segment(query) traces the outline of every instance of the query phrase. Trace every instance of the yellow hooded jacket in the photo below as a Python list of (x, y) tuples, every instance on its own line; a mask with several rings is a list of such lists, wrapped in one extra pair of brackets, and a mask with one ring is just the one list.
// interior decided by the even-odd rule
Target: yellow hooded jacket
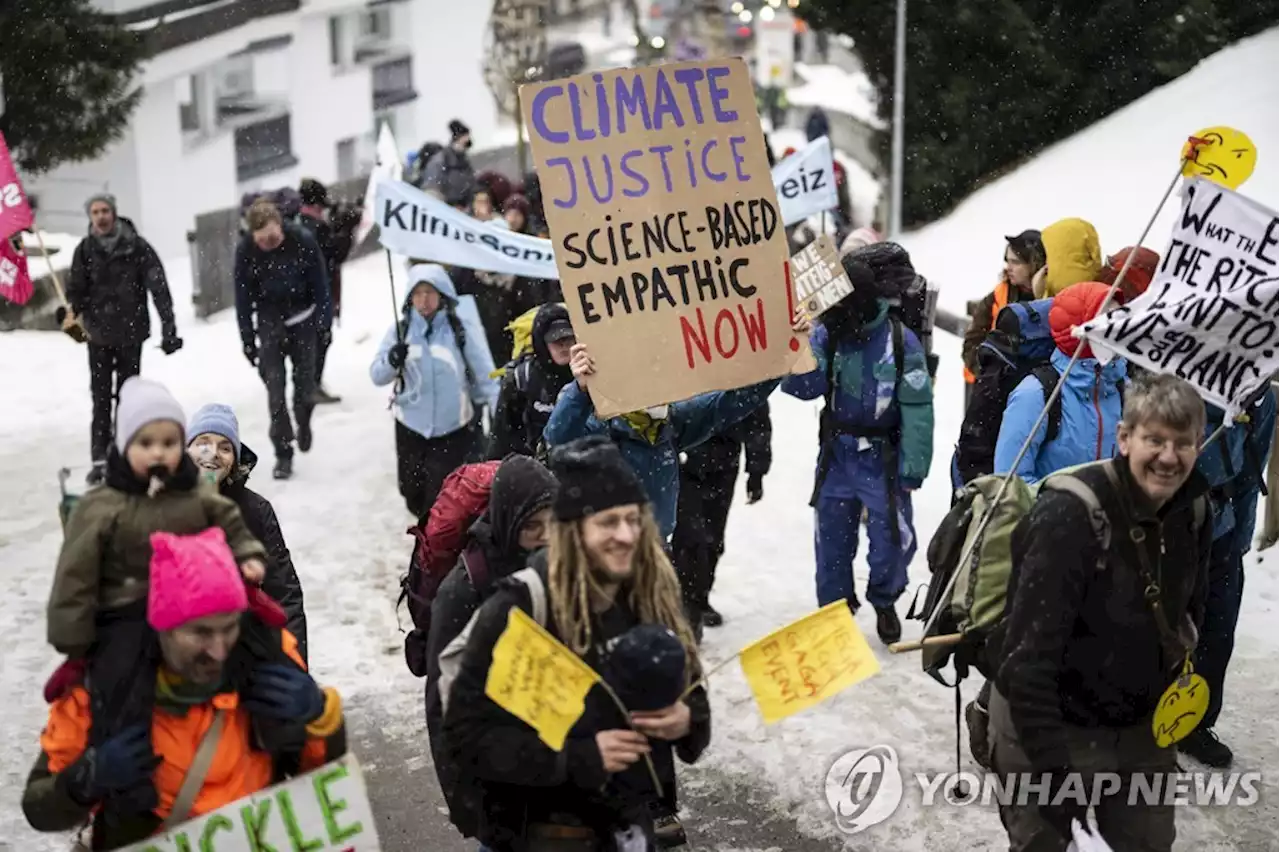
[(1043, 229), (1041, 237), (1046, 256), (1045, 293), (1036, 295), (1040, 298), (1051, 298), (1074, 284), (1095, 280), (1104, 265), (1098, 236), (1093, 224), (1078, 218), (1067, 218), (1059, 221)]

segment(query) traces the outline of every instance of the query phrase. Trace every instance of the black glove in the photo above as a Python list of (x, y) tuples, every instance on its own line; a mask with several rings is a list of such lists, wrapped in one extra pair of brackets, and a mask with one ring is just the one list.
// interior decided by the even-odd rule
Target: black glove
[(407, 359), (409, 347), (407, 343), (401, 342), (393, 345), (390, 349), (387, 355), (388, 364), (395, 369), (399, 369), (404, 366)]
[(244, 355), (251, 365), (256, 368), (258, 365), (259, 352), (256, 343), (252, 342), (244, 343), (242, 350)]
[(170, 355), (180, 350), (184, 346), (184, 341), (173, 332), (165, 335), (162, 340), (161, 345), (161, 349), (166, 355)]
[(254, 669), (247, 687), (243, 694), (244, 706), (253, 714), (281, 721), (307, 724), (322, 716), (325, 706), (325, 695), (309, 674), (296, 667), (277, 664), (261, 664)]
[(323, 350), (330, 346), (332, 339), (332, 329), (323, 329), (318, 332), (317, 339), (319, 348)]
[(763, 497), (763, 477), (759, 474), (748, 474), (746, 489), (747, 490), (748, 504), (753, 504), (759, 502)]
[(99, 746), (89, 748), (72, 764), (59, 775), (60, 781), (70, 798), (82, 805), (94, 804), (111, 794), (127, 790), (149, 780), (161, 759), (152, 752), (150, 728), (143, 726), (134, 726), (111, 738)]
[[(1087, 803), (1080, 801), (1075, 795), (1068, 795), (1057, 804), (1039, 804), (1040, 817), (1046, 822), (1061, 836), (1070, 842), (1073, 838), (1072, 829), (1072, 820), (1078, 820), (1083, 825), (1087, 825)], [(1054, 773), (1049, 794), (1045, 801), (1052, 802), (1057, 801), (1064, 785), (1066, 784), (1065, 773)], [(1089, 792), (1085, 788), (1084, 795)]]
[(59, 305), (55, 311), (55, 321), (60, 327), (63, 323), (68, 313), (67, 307), (63, 305)]

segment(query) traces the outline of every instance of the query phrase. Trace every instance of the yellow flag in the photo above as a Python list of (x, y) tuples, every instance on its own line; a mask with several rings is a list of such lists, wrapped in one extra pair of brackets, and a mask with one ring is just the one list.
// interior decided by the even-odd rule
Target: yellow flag
[(739, 655), (740, 663), (767, 725), (822, 702), (841, 691), (879, 672), (879, 664), (845, 602), (837, 601), (747, 646)]
[(542, 741), (557, 752), (563, 749), (568, 732), (584, 712), (586, 695), (599, 678), (596, 672), (517, 606), (509, 611), (507, 626), (494, 648), (485, 688), (486, 695), (497, 704), (534, 728)]

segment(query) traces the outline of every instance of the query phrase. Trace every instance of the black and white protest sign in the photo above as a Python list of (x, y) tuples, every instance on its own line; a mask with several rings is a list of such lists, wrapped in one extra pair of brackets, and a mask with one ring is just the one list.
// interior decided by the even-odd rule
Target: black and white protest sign
[(832, 150), (828, 137), (821, 136), (775, 165), (770, 171), (778, 197), (781, 218), (785, 227), (817, 214), (838, 207), (838, 201)]
[(815, 319), (852, 292), (852, 286), (841, 264), (838, 252), (829, 237), (824, 233), (790, 259), (793, 284), (797, 301), (809, 319)]
[(1087, 338), (1100, 358), (1113, 353), (1156, 372), (1175, 374), (1196, 386), (1203, 398), (1233, 416), (1276, 373), (1279, 349), (1277, 330), (1277, 257), (1280, 246), (1276, 212), (1222, 186), (1197, 178), (1184, 183), (1182, 207), (1156, 277), (1144, 295), (1082, 326), (1076, 333)]
[(533, 278), (555, 279), (559, 277), (550, 241), (516, 233), (500, 225), (481, 221), (451, 207), (443, 201), (401, 181), (385, 179), (377, 183), (374, 213), (383, 246), (398, 254), (442, 264)]

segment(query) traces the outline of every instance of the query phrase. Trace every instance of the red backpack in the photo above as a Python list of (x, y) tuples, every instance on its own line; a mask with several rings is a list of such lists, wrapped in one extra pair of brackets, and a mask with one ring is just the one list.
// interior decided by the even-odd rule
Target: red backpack
[[(426, 649), (431, 619), (432, 604), (442, 581), (457, 563), (470, 528), (488, 508), (492, 483), (501, 462), (488, 461), (462, 465), (448, 475), (426, 518), (406, 531), (416, 539), (407, 573), (401, 578), (401, 594), (396, 606), (407, 600), (414, 628), (405, 639), (406, 662), (412, 673), (419, 677), (426, 675)], [(478, 587), (487, 582), (487, 566), (478, 552), (468, 557), (465, 564), (474, 584)]]

